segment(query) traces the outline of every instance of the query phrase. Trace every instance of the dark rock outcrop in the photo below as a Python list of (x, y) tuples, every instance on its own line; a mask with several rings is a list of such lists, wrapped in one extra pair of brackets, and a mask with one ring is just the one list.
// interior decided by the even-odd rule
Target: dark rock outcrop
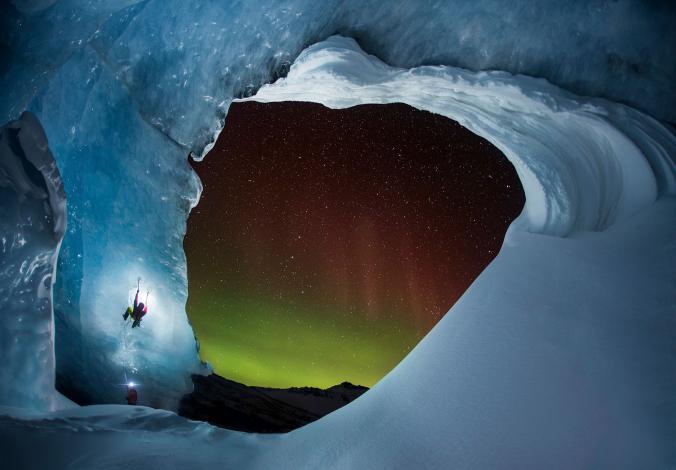
[(349, 403), (369, 389), (366, 387), (353, 385), (347, 382), (323, 390), (311, 387), (295, 387), (287, 389), (280, 389), (248, 386), (213, 374), (208, 376), (193, 375), (194, 391), (183, 397), (179, 406), (179, 414), (189, 419), (206, 421), (216, 426), (239, 431), (262, 433), (280, 433), (290, 431), (313, 421)]

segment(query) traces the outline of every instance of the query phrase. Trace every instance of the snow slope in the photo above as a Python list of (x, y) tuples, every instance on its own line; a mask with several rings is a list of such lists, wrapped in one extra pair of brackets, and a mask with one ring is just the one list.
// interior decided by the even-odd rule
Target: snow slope
[(676, 294), (673, 289), (676, 274), (676, 201), (670, 197), (602, 233), (582, 233), (574, 237), (562, 238), (519, 232), (441, 322), (387, 377), (359, 400), (330, 416), (298, 431), (266, 457), (260, 468), (270, 468), (275, 460), (307, 468), (669, 468), (676, 463), (676, 380), (674, 376), (676, 328), (673, 316)]

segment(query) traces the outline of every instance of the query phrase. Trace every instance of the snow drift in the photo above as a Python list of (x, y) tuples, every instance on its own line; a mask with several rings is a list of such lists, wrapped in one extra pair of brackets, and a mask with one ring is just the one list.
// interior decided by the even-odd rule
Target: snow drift
[[(122, 401), (119, 383), (127, 368), (142, 377), (144, 402), (172, 408), (200, 365), (184, 308), (187, 293), (182, 239), (187, 213), (197, 201), (201, 187), (185, 161), (189, 149), (203, 157), (221, 126), (232, 96), (248, 96), (281, 73), (298, 57), (286, 78), (260, 90), (255, 100), (304, 99), (334, 107), (398, 101), (451, 117), (498, 146), (515, 165), (528, 197), (523, 213), (512, 226), (500, 254), (445, 317), (397, 368), (356, 402), (296, 432), (269, 438), (208, 431), (176, 420), (169, 414), (108, 407), (2, 419), (2, 441), (3, 456), (39, 467), (35, 450), (21, 445), (29, 432), (43, 450), (58, 452), (46, 438), (59, 429), (59, 464), (86, 463), (91, 466), (164, 466), (175, 462), (175, 434), (205, 453), (192, 465), (307, 468), (669, 467), (676, 464), (675, 326), (673, 317), (676, 256), (675, 143), (672, 132), (652, 116), (616, 102), (629, 103), (659, 119), (674, 122), (674, 7), (632, 1), (575, 3), (420, 2), (149, 2), (19, 2), (1, 18), (6, 60), (1, 81), (0, 115), (9, 120), (29, 108), (43, 123), (69, 195), (68, 230), (63, 243), (55, 292), (57, 372), (62, 387), (85, 401)], [(125, 337), (118, 320), (139, 275), (157, 296), (157, 322), (150, 313), (139, 335)], [(131, 451), (91, 453), (89, 448), (106, 448), (111, 429), (121, 432)], [(386, 61), (365, 54), (353, 41), (338, 36), (300, 51), (340, 30)], [(139, 428), (149, 444), (147, 455), (131, 446)], [(13, 338), (12, 326), (3, 325), (3, 341)], [(20, 358), (12, 351), (7, 358), (20, 371)], [(503, 72), (474, 72), (456, 66)]]

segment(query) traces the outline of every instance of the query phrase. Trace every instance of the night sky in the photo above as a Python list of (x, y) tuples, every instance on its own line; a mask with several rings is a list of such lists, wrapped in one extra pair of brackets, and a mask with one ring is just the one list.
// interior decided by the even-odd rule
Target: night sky
[(520, 212), (526, 199), (513, 167), (496, 148), (449, 119), (403, 105), (368, 105), (333, 111), (316, 104), (290, 102), (273, 104), (233, 103), (218, 142), (203, 162), (192, 164), (205, 185), (201, 201), (190, 215), (185, 243), (189, 276), (188, 314), (201, 345), (201, 355), (222, 376), (251, 385), (283, 387), (304, 385), (326, 387), (345, 381), (371, 386), (393, 368), (420, 340), (435, 325), (499, 251), (507, 227)]

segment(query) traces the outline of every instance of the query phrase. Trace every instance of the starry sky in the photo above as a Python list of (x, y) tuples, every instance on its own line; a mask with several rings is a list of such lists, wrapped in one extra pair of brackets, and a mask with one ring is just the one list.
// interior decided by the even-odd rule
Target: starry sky
[(441, 318), (498, 252), (508, 225), (520, 213), (526, 198), (514, 169), (498, 149), (451, 120), (401, 104), (360, 106), (334, 111), (317, 104), (291, 102), (267, 104), (250, 102), (233, 103), (216, 145), (203, 162), (193, 164), (204, 185), (201, 201), (190, 215), (184, 244), (188, 262), (189, 295), (187, 311), (200, 344), (202, 358), (210, 362), (217, 374), (251, 385), (280, 387), (297, 386), (327, 387), (345, 381), (371, 387), (400, 361)]

